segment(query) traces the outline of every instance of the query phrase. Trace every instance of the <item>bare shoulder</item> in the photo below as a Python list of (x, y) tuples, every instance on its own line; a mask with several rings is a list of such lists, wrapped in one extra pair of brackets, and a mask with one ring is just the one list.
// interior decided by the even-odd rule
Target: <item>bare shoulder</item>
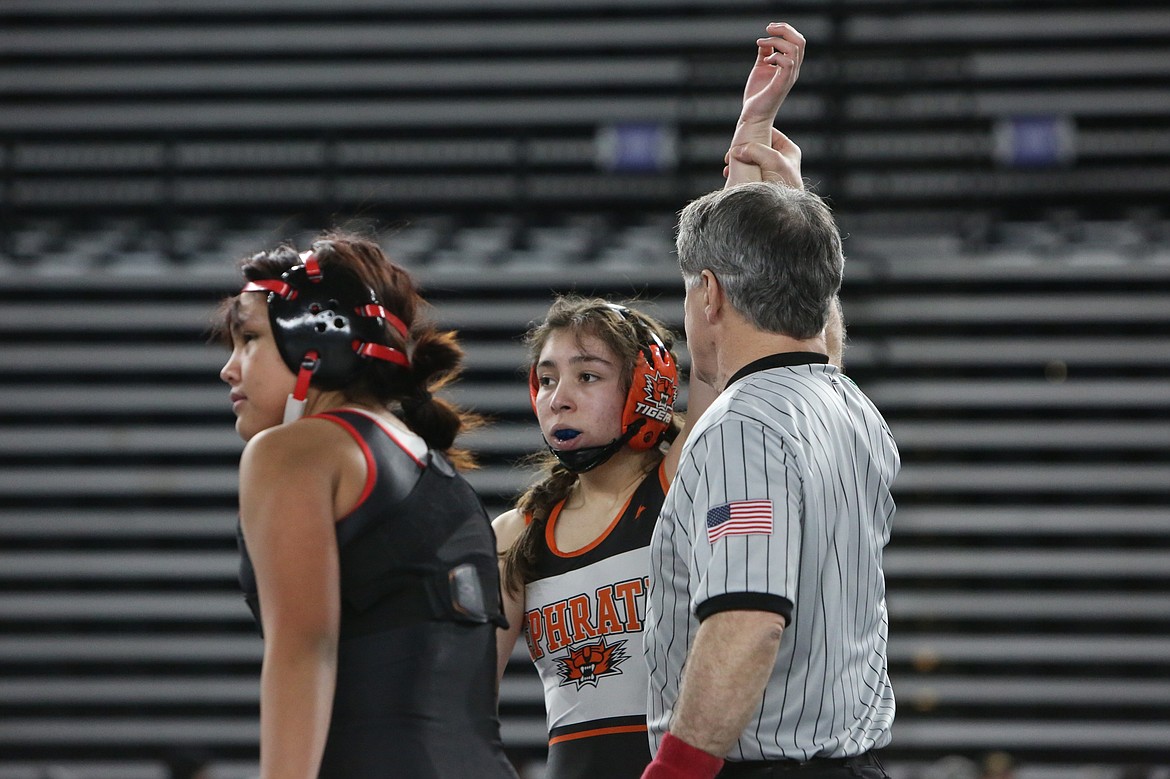
[(279, 425), (260, 432), (249, 441), (244, 449), (241, 461), (242, 466), (259, 466), (268, 465), (291, 469), (320, 468), (322, 463), (328, 463), (338, 450), (352, 444), (352, 440), (347, 432), (339, 426), (322, 419), (306, 418), (291, 424)]
[(514, 508), (500, 515), (493, 520), (492, 525), (497, 541), (497, 551), (503, 552), (510, 548), (524, 531), (526, 524), (524, 515), (517, 509)]
[[(256, 434), (243, 449), (244, 456), (279, 457), (286, 454), (290, 459), (299, 459), (315, 463), (321, 459), (317, 450), (322, 447), (335, 447), (352, 440), (342, 427), (325, 419), (306, 418), (287, 425), (278, 425)], [(310, 451), (314, 451), (314, 457), (304, 456)]]

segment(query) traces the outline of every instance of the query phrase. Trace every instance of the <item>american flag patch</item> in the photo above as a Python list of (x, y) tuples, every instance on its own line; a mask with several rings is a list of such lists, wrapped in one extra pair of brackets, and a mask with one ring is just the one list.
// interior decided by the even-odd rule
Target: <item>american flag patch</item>
[(706, 519), (707, 535), (710, 544), (728, 535), (740, 535), (759, 534), (770, 535), (773, 531), (773, 512), (771, 500), (747, 500), (732, 502), (709, 509)]

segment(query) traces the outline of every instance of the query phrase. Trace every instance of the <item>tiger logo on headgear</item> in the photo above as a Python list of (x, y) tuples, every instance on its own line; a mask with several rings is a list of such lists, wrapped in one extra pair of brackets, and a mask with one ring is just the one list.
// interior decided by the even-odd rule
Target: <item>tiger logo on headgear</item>
[(635, 408), (636, 412), (651, 419), (668, 424), (672, 417), (672, 408), (677, 392), (677, 384), (673, 377), (663, 375), (656, 371), (646, 373), (644, 377), (643, 398), (637, 401)]

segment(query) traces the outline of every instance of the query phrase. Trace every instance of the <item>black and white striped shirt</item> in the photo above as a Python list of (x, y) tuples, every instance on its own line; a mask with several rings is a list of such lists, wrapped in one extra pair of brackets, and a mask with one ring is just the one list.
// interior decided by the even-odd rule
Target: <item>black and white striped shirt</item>
[(889, 490), (901, 463), (885, 420), (864, 394), (821, 355), (788, 352), (759, 360), (739, 371), (698, 422), (685, 446), (650, 547), (650, 584), (644, 649), (650, 672), (648, 719), (652, 750), (656, 752), (678, 698), (684, 663), (700, 621), (715, 612), (738, 609), (771, 610), (788, 619), (776, 662), (759, 708), (726, 758), (732, 761), (854, 756), (888, 743), (895, 710), (886, 657), (887, 620), (882, 552), (889, 538), (894, 503)]

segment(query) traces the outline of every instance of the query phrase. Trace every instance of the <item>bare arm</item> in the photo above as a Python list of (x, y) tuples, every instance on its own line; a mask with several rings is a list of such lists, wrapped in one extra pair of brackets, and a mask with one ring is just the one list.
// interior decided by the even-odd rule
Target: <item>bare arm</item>
[(713, 614), (701, 623), (687, 659), (679, 698), (670, 726), (673, 736), (712, 755), (723, 756), (727, 754), (759, 706), (767, 682), (773, 670), (785, 622), (780, 615), (763, 611), (727, 611)]
[(512, 592), (504, 578), (504, 567), (502, 555), (517, 541), (525, 526), (523, 516), (514, 508), (496, 518), (493, 522), (493, 528), (496, 536), (499, 561), (504, 615), (508, 622), (508, 628), (499, 628), (496, 633), (497, 653), (497, 680), (502, 678), (517, 640), (522, 631), (525, 606), (525, 594), (523, 588)]
[(261, 779), (311, 779), (317, 776), (326, 741), (336, 678), (336, 661), (340, 616), (340, 581), (334, 519), (334, 471), (296, 454), (309, 450), (291, 427), (272, 429), (250, 441), (241, 459), (240, 512), (243, 531), (256, 574), (265, 640), (261, 682)]
[[(794, 28), (784, 23), (774, 23), (767, 26), (768, 37), (757, 39), (757, 58), (745, 85), (743, 106), (732, 141), (732, 150), (725, 159), (727, 166), (724, 171), (728, 186), (749, 181), (759, 181), (766, 177), (777, 177), (795, 187), (802, 188), (799, 147), (772, 127), (778, 110), (797, 79), (804, 52), (805, 38)], [(677, 470), (682, 447), (698, 419), (718, 395), (713, 387), (695, 378), (692, 371), (688, 386), (688, 400), (684, 427), (666, 454), (664, 461), (666, 477), (672, 479)], [(777, 148), (774, 143), (778, 135), (785, 144)]]
[(688, 386), (688, 399), (684, 425), (680, 433), (670, 447), (664, 459), (664, 468), (667, 479), (671, 481), (677, 471), (683, 445), (693, 429), (698, 419), (718, 395), (712, 386), (696, 378), (692, 369)]
[[(743, 105), (731, 143), (732, 148), (753, 144), (771, 146), (773, 127), (778, 110), (798, 78), (805, 47), (805, 37), (787, 23), (772, 23), (767, 26), (767, 37), (757, 39), (757, 58), (745, 85)], [(732, 155), (729, 159), (726, 186), (730, 187), (745, 182), (762, 180), (761, 171), (753, 165), (745, 162)]]

